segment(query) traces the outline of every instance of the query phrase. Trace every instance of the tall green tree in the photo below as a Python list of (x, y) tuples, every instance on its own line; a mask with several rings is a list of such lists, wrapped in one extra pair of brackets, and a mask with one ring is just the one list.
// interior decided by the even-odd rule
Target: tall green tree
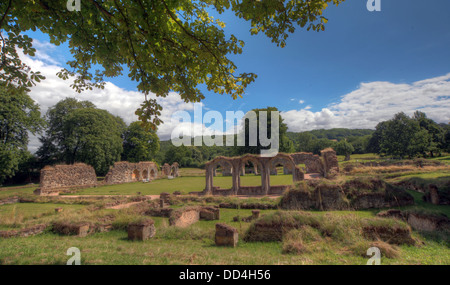
[(90, 108), (76, 109), (68, 115), (63, 125), (66, 140), (62, 142), (64, 150), (64, 158), (66, 163), (84, 162), (94, 167), (98, 175), (105, 175), (110, 167), (114, 162), (119, 161), (123, 149), (122, 145), (123, 141), (121, 137), (121, 129), (117, 122), (115, 117), (105, 110)]
[(435, 153), (440, 153), (444, 147), (445, 135), (445, 130), (439, 126), (436, 122), (428, 118), (424, 112), (416, 111), (413, 116), (414, 119), (418, 121), (421, 128), (427, 131), (430, 136), (430, 140), (427, 148), (432, 158)]
[(97, 109), (90, 101), (78, 101), (72, 98), (68, 98), (59, 102), (54, 106), (50, 108), (47, 114), (48, 128), (45, 135), (41, 139), (42, 144), (37, 153), (41, 159), (51, 164), (61, 162), (71, 164), (77, 162), (81, 162), (86, 163), (94, 167), (98, 175), (104, 175), (113, 163), (120, 160), (121, 154), (123, 150), (122, 144), (123, 140), (121, 136), (125, 128), (125, 124), (121, 118), (114, 116), (105, 110)]
[(66, 118), (77, 109), (90, 108), (95, 108), (95, 105), (89, 101), (80, 101), (75, 98), (66, 98), (49, 108), (46, 115), (47, 127), (44, 135), (39, 138), (41, 145), (37, 152), (38, 157), (43, 165), (52, 164), (56, 162), (61, 162), (66, 161), (66, 154), (71, 150), (66, 148), (67, 133), (64, 126)]
[[(32, 40), (22, 32), (38, 29), (49, 36), (52, 43), (58, 45), (67, 41), (74, 59), (68, 62), (69, 69), (63, 69), (58, 75), (64, 79), (75, 76), (73, 87), (79, 92), (94, 87), (104, 87), (104, 77), (113, 77), (121, 75), (126, 64), (129, 77), (137, 82), (137, 89), (145, 95), (145, 100), (136, 112), (140, 119), (154, 127), (161, 122), (159, 118), (162, 107), (153, 99), (146, 98), (151, 91), (158, 96), (165, 96), (171, 91), (178, 92), (186, 102), (196, 102), (205, 98), (197, 85), (205, 85), (209, 91), (230, 95), (235, 99), (243, 95), (248, 85), (255, 80), (256, 74), (249, 72), (236, 73), (238, 68), (230, 58), (236, 54), (241, 54), (244, 42), (232, 34), (226, 35), (224, 22), (214, 18), (210, 13), (222, 14), (228, 12), (250, 23), (250, 33), (254, 35), (263, 33), (279, 46), (284, 47), (289, 34), (294, 32), (298, 27), (319, 31), (323, 30), (328, 20), (322, 14), (329, 4), (337, 5), (344, 0), (290, 0), (286, 1), (224, 0), (220, 1), (200, 0), (171, 0), (149, 1), (137, 0), (106, 1), (90, 0), (82, 1), (80, 11), (71, 11), (67, 6), (68, 0), (8, 0), (0, 2), (0, 29), (2, 45), (0, 69), (6, 71), (0, 74), (0, 79), (28, 86), (43, 79), (40, 74), (27, 72), (27, 67), (20, 59), (16, 51), (18, 47), (22, 48), (25, 54), (33, 55), (35, 51), (32, 46)], [(93, 73), (93, 65), (101, 67)]]
[(409, 157), (411, 158), (424, 153), (428, 150), (429, 144), (431, 137), (427, 131), (421, 128), (418, 121), (401, 112), (395, 115), (393, 119), (383, 122), (379, 142), (380, 153), (386, 155), (400, 158)]
[(34, 102), (23, 88), (17, 88), (11, 85), (7, 86), (6, 82), (1, 82), (0, 85), (0, 184), (7, 178), (11, 177), (15, 174), (24, 152), (26, 152), (29, 139), (28, 131), (33, 134), (38, 134), (42, 129), (46, 122), (41, 118), (38, 104)]
[(160, 148), (159, 139), (155, 131), (153, 130), (147, 130), (143, 128), (141, 122), (132, 122), (126, 129), (123, 135), (123, 147), (122, 160), (132, 162), (147, 161), (154, 160), (156, 155)]
[(351, 144), (345, 140), (340, 140), (335, 146), (336, 153), (339, 155), (344, 155), (346, 161), (350, 160), (350, 156), (354, 151), (355, 150), (352, 144)]

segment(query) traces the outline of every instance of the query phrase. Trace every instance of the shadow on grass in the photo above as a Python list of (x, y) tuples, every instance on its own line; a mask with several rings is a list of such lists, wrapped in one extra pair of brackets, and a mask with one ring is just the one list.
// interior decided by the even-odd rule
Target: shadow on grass
[(448, 248), (450, 248), (450, 231), (444, 231), (446, 230), (442, 231), (433, 231), (431, 232), (419, 231), (420, 236), (425, 240), (431, 242), (435, 242), (439, 244), (441, 244), (447, 247)]

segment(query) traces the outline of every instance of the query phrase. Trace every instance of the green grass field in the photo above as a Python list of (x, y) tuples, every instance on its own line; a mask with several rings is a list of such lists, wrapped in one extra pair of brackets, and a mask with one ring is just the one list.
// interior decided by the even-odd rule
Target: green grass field
[[(241, 240), (236, 248), (215, 247), (214, 242), (214, 226), (217, 221), (201, 221), (185, 229), (168, 227), (167, 218), (154, 218), (157, 231), (155, 238), (142, 242), (133, 242), (128, 240), (126, 231), (116, 230), (105, 233), (98, 233), (82, 238), (70, 236), (62, 236), (49, 232), (40, 235), (24, 238), (0, 239), (0, 264), (65, 264), (69, 258), (66, 254), (67, 249), (71, 247), (77, 247), (81, 250), (82, 264), (240, 264), (244, 265), (261, 264), (273, 264), (277, 265), (288, 264), (296, 265), (309, 264), (365, 264), (368, 258), (351, 254), (342, 245), (332, 241), (325, 242), (315, 251), (300, 255), (282, 253), (282, 244), (278, 242), (245, 242)], [(408, 246), (399, 246), (400, 258), (382, 258), (382, 264), (450, 264), (450, 249), (439, 242), (416, 234), (425, 244), (420, 247)], [(251, 210), (221, 209), (221, 218), (220, 222), (224, 222), (238, 229), (241, 237), (250, 223), (238, 222), (233, 222), (231, 218), (238, 215), (245, 216), (251, 215)], [(330, 212), (339, 215), (360, 215), (364, 217), (372, 217), (375, 212), (365, 211), (357, 212)], [(266, 214), (272, 211), (261, 211)]]
[[(132, 242), (127, 239), (126, 224), (136, 218), (130, 208), (119, 210), (107, 209), (93, 210), (107, 201), (89, 200), (81, 205), (79, 200), (64, 198), (63, 194), (61, 198), (39, 198), (39, 203), (22, 203), (7, 205), (0, 205), (0, 230), (20, 229), (32, 225), (60, 220), (71, 220), (82, 221), (95, 219), (109, 215), (116, 215), (119, 227), (109, 232), (93, 234), (83, 238), (71, 236), (62, 236), (49, 231), (36, 236), (4, 239), (0, 238), (0, 264), (65, 264), (70, 257), (65, 254), (68, 248), (77, 247), (81, 250), (82, 264), (275, 264), (366, 264), (368, 257), (352, 252), (353, 244), (326, 238), (320, 242), (308, 245), (314, 250), (300, 254), (283, 253), (283, 242), (244, 242), (242, 238), (249, 227), (250, 223), (232, 221), (234, 216), (246, 217), (251, 215), (251, 210), (235, 209), (220, 209), (220, 221), (200, 221), (186, 228), (169, 227), (168, 218), (153, 217), (157, 231), (155, 238), (142, 242)], [(88, 197), (92, 195), (130, 195), (134, 196), (139, 192), (144, 195), (158, 195), (162, 192), (180, 191), (186, 194), (192, 191), (202, 191), (206, 182), (201, 169), (182, 169), (181, 177), (173, 179), (160, 179), (147, 183), (140, 182), (117, 185), (104, 186), (79, 190), (74, 194)], [(450, 245), (448, 236), (443, 237), (441, 233), (414, 232), (413, 236), (422, 242), (420, 246), (401, 246), (396, 248), (398, 256), (394, 258), (382, 257), (381, 264), (450, 264)], [(421, 170), (376, 174), (392, 183), (407, 179), (421, 179), (427, 183), (447, 181), (450, 176), (450, 170), (440, 169), (438, 170)], [(223, 248), (214, 246), (214, 227), (217, 222), (222, 222), (234, 227), (239, 231), (240, 239), (237, 248)], [(415, 198), (415, 205), (401, 208), (405, 210), (418, 209), (450, 216), (450, 206), (432, 205), (423, 201), (421, 192), (408, 191)], [(360, 211), (309, 211), (314, 215), (324, 216), (329, 215), (338, 219), (347, 217), (372, 218), (384, 208)], [(36, 186), (23, 188), (5, 187), (0, 189), (0, 199), (13, 196), (34, 197), (32, 193)], [(292, 175), (278, 175), (270, 177), (271, 185), (292, 184)], [(260, 176), (250, 175), (241, 176), (241, 185), (261, 185)], [(213, 185), (225, 188), (231, 187), (231, 177), (216, 176)], [(239, 199), (235, 198), (224, 198), (240, 203), (260, 201), (275, 204), (277, 200), (266, 198)], [(218, 202), (202, 200), (171, 206), (177, 208), (186, 205), (216, 205)], [(358, 173), (358, 175), (373, 177), (374, 172)], [(63, 207), (63, 214), (54, 213), (57, 207)], [(261, 214), (269, 214), (275, 210), (261, 210)], [(339, 179), (351, 179), (351, 175), (342, 175)], [(354, 159), (373, 159), (369, 155)]]
[[(185, 194), (195, 191), (203, 191), (205, 184), (205, 177), (196, 176), (188, 177), (183, 177), (183, 176), (171, 180), (165, 179), (158, 179), (147, 183), (139, 182), (115, 185), (110, 185), (94, 188), (89, 188), (77, 191), (76, 195), (136, 195), (137, 192), (141, 192), (142, 195), (158, 195), (163, 192), (172, 193), (176, 191), (180, 191)], [(273, 175), (270, 177), (271, 185), (276, 185), (293, 184), (292, 179), (292, 175)], [(256, 186), (261, 185), (261, 176), (251, 175), (241, 176), (241, 186)], [(213, 179), (214, 186), (219, 186), (224, 189), (231, 188), (232, 185), (231, 176), (218, 176)]]

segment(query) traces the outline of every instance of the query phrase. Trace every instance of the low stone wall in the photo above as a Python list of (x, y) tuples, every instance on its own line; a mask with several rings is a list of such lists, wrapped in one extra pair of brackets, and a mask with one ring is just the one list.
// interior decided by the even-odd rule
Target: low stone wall
[(19, 230), (1, 231), (0, 232), (0, 238), (22, 237), (26, 237), (36, 235), (41, 233), (45, 231), (48, 225), (44, 224), (40, 224), (32, 227)]
[(239, 205), (235, 203), (220, 203), (218, 208), (238, 209), (236, 208), (247, 209), (258, 209), (262, 210), (273, 209), (277, 209), (278, 207), (278, 205), (271, 204), (255, 203), (243, 203)]
[(366, 238), (377, 241), (380, 240), (392, 244), (400, 245), (402, 244), (415, 245), (416, 241), (412, 238), (411, 234), (411, 230), (409, 226), (396, 226), (394, 225), (389, 227), (383, 226), (371, 225), (367, 225), (362, 227), (363, 236)]
[(72, 165), (64, 165), (46, 166), (41, 170), (40, 179), (40, 187), (34, 191), (35, 194), (40, 195), (58, 195), (59, 191), (75, 188), (83, 188), (92, 187), (97, 185), (97, 179), (95, 171), (92, 166), (82, 163), (77, 163)]
[(323, 164), (319, 156), (312, 153), (302, 152), (298, 153), (289, 154), (293, 159), (296, 165), (301, 164), (305, 164), (306, 172), (307, 173), (322, 173), (323, 171)]
[[(352, 183), (347, 183), (341, 186), (337, 185), (317, 184), (313, 190), (296, 189), (288, 191), (282, 198), (280, 202), (280, 208), (290, 210), (308, 210), (312, 209), (325, 210), (352, 210), (376, 208), (382, 208), (414, 205), (414, 198), (404, 190), (395, 187), (388, 184), (382, 184), (384, 189), (376, 190), (379, 192), (372, 192), (363, 188), (356, 191), (350, 191), (349, 188)], [(378, 185), (378, 180), (372, 182)]]
[(404, 211), (393, 209), (390, 210), (384, 211), (377, 214), (378, 217), (389, 218), (394, 218), (402, 220), (407, 222), (413, 229), (421, 231), (439, 231), (443, 230), (450, 231), (450, 220), (447, 216), (411, 211)]
[(264, 195), (264, 190), (263, 192), (262, 186), (241, 186), (238, 191), (238, 195), (250, 195), (248, 196), (256, 195)]
[(199, 207), (193, 206), (191, 207), (186, 207), (178, 209), (173, 210), (169, 218), (169, 222), (170, 226), (183, 227), (187, 227), (201, 220), (216, 220), (220, 219), (220, 209), (213, 207)]
[(20, 198), (18, 197), (10, 197), (12, 198), (7, 198), (0, 200), (0, 205), (11, 204), (19, 203), (20, 202)]
[(291, 188), (291, 185), (273, 185), (275, 186), (270, 186), (269, 195), (280, 195), (287, 191)]
[(407, 220), (408, 224), (410, 224), (412, 228), (416, 230), (427, 231), (446, 230), (450, 230), (450, 220), (447, 218), (442, 216), (442, 217), (431, 215), (415, 213), (409, 213)]
[[(213, 187), (212, 191), (212, 195), (225, 196), (235, 195), (234, 194), (232, 189), (222, 189), (219, 187)], [(206, 193), (202, 192), (200, 193), (203, 195)]]
[(140, 181), (150, 181), (156, 179), (158, 176), (158, 169), (156, 163), (150, 161), (146, 161), (137, 163), (132, 163), (125, 161), (116, 162), (112, 168), (109, 171), (105, 177), (104, 184), (117, 184), (133, 182)]

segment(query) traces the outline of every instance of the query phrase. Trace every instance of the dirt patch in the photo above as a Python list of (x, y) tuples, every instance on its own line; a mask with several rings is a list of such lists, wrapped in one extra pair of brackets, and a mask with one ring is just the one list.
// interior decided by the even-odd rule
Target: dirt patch
[(134, 205), (141, 203), (142, 202), (132, 202), (130, 203), (126, 203), (113, 206), (107, 207), (105, 208), (108, 209), (123, 209), (128, 208)]

